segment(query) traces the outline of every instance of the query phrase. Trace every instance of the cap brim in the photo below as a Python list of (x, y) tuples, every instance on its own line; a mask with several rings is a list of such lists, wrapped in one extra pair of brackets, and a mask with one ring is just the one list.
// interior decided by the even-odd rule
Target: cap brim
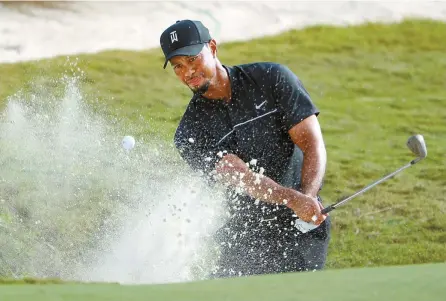
[(164, 68), (165, 69), (169, 60), (174, 57), (177, 56), (194, 56), (199, 54), (203, 48), (204, 47), (204, 43), (200, 44), (198, 44), (186, 46), (178, 49), (170, 53), (166, 58), (163, 69)]

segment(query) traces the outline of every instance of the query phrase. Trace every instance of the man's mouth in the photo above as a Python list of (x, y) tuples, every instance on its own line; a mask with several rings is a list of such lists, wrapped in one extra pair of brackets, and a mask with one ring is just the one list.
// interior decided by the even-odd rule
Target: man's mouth
[(188, 85), (195, 86), (199, 85), (201, 81), (201, 77), (195, 77), (187, 81)]

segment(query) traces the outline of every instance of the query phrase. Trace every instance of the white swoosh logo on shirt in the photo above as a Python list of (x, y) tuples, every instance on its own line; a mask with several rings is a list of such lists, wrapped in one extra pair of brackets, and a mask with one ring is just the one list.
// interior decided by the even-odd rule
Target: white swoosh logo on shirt
[(259, 105), (255, 105), (256, 110), (257, 109), (260, 109), (266, 102), (266, 100)]

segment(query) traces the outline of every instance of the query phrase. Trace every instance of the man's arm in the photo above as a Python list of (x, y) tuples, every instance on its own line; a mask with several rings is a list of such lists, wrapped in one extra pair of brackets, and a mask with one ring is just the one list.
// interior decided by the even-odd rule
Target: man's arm
[[(256, 172), (252, 171), (243, 160), (233, 154), (229, 154), (224, 156), (216, 165), (215, 171), (217, 176), (217, 180), (221, 181), (225, 184), (235, 187), (251, 196), (252, 197), (271, 204), (285, 205), (292, 209), (299, 218), (307, 222), (315, 222), (315, 224), (320, 224), (324, 219), (320, 212), (318, 205), (313, 198), (290, 188), (284, 187), (280, 185), (268, 177)], [(313, 221), (312, 218), (316, 214), (317, 220)]]
[(290, 129), (289, 134), (294, 143), (301, 149), (304, 155), (302, 171), (301, 191), (305, 194), (314, 197), (316, 197), (322, 184), (325, 173), (327, 157), (325, 146), (322, 135), (319, 123), (315, 115), (311, 115)]
[(278, 64), (274, 64), (269, 73), (272, 84), (272, 93), (277, 102), (278, 107), (283, 117), (283, 124), (286, 128), (292, 141), (301, 149), (304, 154), (301, 178), (301, 192), (305, 195), (312, 198), (317, 207), (315, 214), (320, 218), (322, 217), (320, 211), (324, 207), (317, 201), (317, 195), (322, 183), (325, 172), (326, 160), (326, 153), (319, 124), (317, 118), (319, 111), (311, 99), (303, 84), (300, 80), (288, 67)]

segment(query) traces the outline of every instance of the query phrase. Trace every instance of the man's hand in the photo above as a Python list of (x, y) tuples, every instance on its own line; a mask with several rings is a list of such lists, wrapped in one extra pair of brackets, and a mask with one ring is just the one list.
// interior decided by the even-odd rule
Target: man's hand
[[(320, 212), (323, 208), (322, 204), (317, 200), (319, 199), (313, 197), (296, 192), (294, 197), (289, 199), (286, 205), (288, 207), (295, 212), (296, 215), (302, 220), (309, 223), (313, 223), (316, 225), (320, 225), (325, 219), (327, 217)], [(318, 219), (313, 220), (313, 215)], [(289, 194), (293, 194), (292, 190)]]

